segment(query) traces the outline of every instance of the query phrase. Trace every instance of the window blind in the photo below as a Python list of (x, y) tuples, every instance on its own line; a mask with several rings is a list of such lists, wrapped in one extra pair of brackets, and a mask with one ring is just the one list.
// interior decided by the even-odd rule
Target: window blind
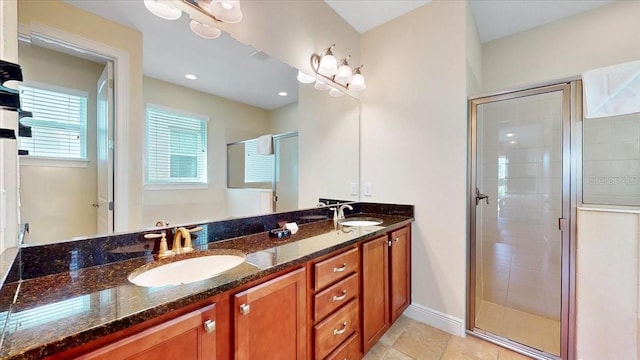
[(245, 143), (245, 183), (273, 182), (274, 174), (274, 155), (263, 155), (257, 154), (257, 140), (251, 140), (246, 142)]
[(146, 146), (147, 184), (207, 183), (207, 159), (206, 142), (207, 118), (194, 115), (187, 115), (177, 111), (147, 104), (146, 113), (146, 131), (147, 139)]
[(20, 121), (24, 124), (32, 127), (32, 137), (20, 137), (19, 142), (19, 147), (29, 151), (29, 156), (38, 157), (46, 157), (68, 159), (86, 159), (87, 94), (73, 90), (60, 88), (55, 90), (22, 85), (20, 88), (22, 109), (33, 113), (33, 118), (25, 118)]

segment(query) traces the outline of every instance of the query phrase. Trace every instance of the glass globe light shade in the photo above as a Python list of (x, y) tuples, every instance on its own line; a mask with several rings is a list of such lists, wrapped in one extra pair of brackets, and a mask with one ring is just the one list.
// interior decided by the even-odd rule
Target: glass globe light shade
[(171, 5), (168, 1), (160, 0), (144, 0), (144, 6), (153, 14), (161, 18), (168, 20), (176, 20), (180, 18), (182, 14), (181, 10)]
[(309, 83), (313, 83), (316, 79), (316, 77), (312, 75), (307, 74), (299, 70), (298, 72), (297, 79), (300, 83), (309, 84)]
[(349, 84), (349, 89), (352, 90), (357, 91), (361, 91), (366, 89), (366, 85), (365, 80), (363, 75), (359, 73), (355, 73), (357, 74), (354, 74), (352, 79), (350, 83)]
[(330, 86), (329, 85), (325, 83), (320, 80), (316, 80), (314, 87), (315, 89), (324, 91), (325, 90), (329, 90)]

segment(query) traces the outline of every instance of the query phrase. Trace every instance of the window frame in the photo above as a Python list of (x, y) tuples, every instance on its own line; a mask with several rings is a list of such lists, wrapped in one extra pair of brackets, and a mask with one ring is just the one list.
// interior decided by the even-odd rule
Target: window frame
[[(87, 168), (90, 161), (89, 158), (88, 130), (90, 93), (87, 91), (75, 89), (57, 85), (35, 81), (25, 81), (17, 86), (22, 97), (23, 87), (59, 93), (61, 94), (83, 98), (85, 102), (84, 107), (84, 117), (79, 125), (67, 125), (62, 123), (66, 129), (78, 130), (80, 134), (80, 150), (82, 157), (75, 158), (73, 157), (61, 157), (41, 155), (33, 155), (31, 151), (28, 155), (20, 155), (20, 165), (35, 166), (72, 167)], [(42, 127), (48, 127), (37, 124), (47, 122), (34, 118), (24, 119), (22, 123), (33, 128)], [(22, 109), (26, 111), (32, 111), (27, 109)]]
[[(144, 153), (144, 190), (165, 190), (198, 189), (208, 189), (209, 179), (208, 173), (209, 169), (208, 158), (208, 127), (209, 117), (205, 115), (188, 112), (183, 110), (152, 103), (145, 103), (144, 115), (145, 127), (144, 134), (145, 138)], [(199, 181), (151, 181), (149, 177), (149, 167), (150, 163), (149, 152), (150, 139), (149, 126), (149, 108), (161, 112), (165, 112), (173, 115), (200, 121), (200, 133), (202, 137), (201, 147), (205, 150), (202, 155), (202, 175)]]

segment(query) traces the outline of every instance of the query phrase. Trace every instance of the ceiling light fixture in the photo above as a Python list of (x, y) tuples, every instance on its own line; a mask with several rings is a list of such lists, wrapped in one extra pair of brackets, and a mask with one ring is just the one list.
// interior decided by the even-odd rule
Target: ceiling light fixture
[(163, 19), (170, 20), (176, 20), (180, 18), (182, 14), (182, 11), (172, 5), (170, 1), (164, 0), (144, 0), (144, 5), (150, 12), (159, 17)]
[(191, 74), (187, 74), (186, 73), (185, 78), (191, 80), (195, 80), (197, 79), (196, 75)]
[(221, 36), (222, 32), (216, 25), (216, 22), (237, 23), (241, 21), (243, 16), (240, 6), (240, 0), (183, 0), (179, 1), (173, 0), (144, 0), (145, 7), (153, 14), (161, 18), (169, 20), (178, 20), (184, 11), (191, 16), (189, 27), (196, 35), (206, 39), (215, 39)]
[(278, 93), (279, 96), (284, 97), (288, 96), (288, 93), (283, 91), (282, 91)]
[(311, 75), (299, 71), (297, 77), (298, 81), (305, 84), (314, 83), (314, 87), (319, 90), (329, 90), (330, 95), (335, 97), (342, 96), (347, 90), (360, 91), (367, 89), (364, 77), (361, 72), (362, 65), (352, 70), (348, 62), (350, 55), (342, 59), (339, 66), (333, 54), (335, 44), (324, 50), (319, 54), (312, 54), (310, 59), (311, 67), (315, 74)]

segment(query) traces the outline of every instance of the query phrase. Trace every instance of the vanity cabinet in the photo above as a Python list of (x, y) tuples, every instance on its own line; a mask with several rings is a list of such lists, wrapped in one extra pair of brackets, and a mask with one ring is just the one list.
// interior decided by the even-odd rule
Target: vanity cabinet
[(360, 359), (361, 355), (359, 348), (360, 318), (359, 284), (360, 254), (358, 247), (339, 251), (311, 264), (312, 271), (313, 285), (310, 290), (313, 297), (312, 312), (312, 336), (313, 350), (311, 354), (311, 359)]
[(79, 357), (77, 359), (107, 360), (120, 359), (216, 359), (217, 346), (216, 319), (216, 304), (212, 304), (203, 308), (155, 326)]
[(362, 279), (363, 349), (364, 353), (368, 352), (371, 348), (398, 318), (410, 303), (410, 258), (410, 227), (407, 226), (362, 244)]
[(235, 326), (235, 360), (262, 359), (305, 359), (307, 355), (307, 333), (306, 268), (301, 268), (250, 288), (233, 296), (233, 314)]
[(390, 309), (391, 323), (395, 322), (409, 305), (411, 300), (411, 244), (410, 227), (407, 226), (396, 231), (390, 232), (390, 255), (389, 253), (390, 263), (389, 275), (390, 283)]

